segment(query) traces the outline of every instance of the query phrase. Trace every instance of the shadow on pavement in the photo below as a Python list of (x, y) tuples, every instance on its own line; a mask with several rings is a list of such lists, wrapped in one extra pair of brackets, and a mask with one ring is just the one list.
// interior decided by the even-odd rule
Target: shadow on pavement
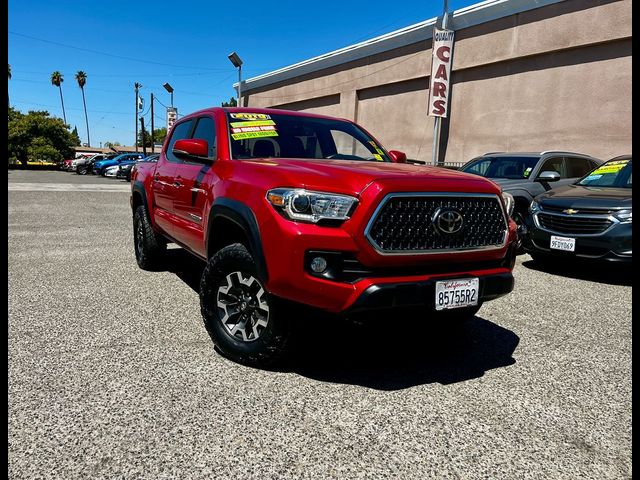
[(205, 263), (181, 248), (168, 248), (166, 254), (166, 261), (164, 270), (175, 274), (193, 290), (198, 294), (200, 290), (200, 282), (203, 271), (206, 265)]
[[(291, 314), (295, 332), (289, 357), (276, 370), (289, 372), (320, 381), (357, 385), (380, 390), (397, 390), (430, 383), (449, 384), (482, 377), (486, 371), (514, 364), (513, 354), (519, 342), (519, 337), (513, 332), (477, 316), (460, 325), (448, 326), (430, 322), (425, 313), (412, 311), (379, 312), (356, 323), (332, 315), (299, 306), (292, 307)], [(172, 272), (198, 293), (200, 280), (205, 264), (182, 249), (167, 250), (166, 271)]]
[(558, 259), (550, 261), (542, 261), (526, 260), (521, 264), (526, 268), (542, 272), (576, 279), (621, 286), (632, 286), (632, 268), (630, 264), (619, 264), (613, 263), (581, 261), (570, 259)]
[(313, 379), (328, 382), (357, 385), (380, 390), (398, 390), (430, 383), (450, 384), (484, 376), (485, 371), (515, 364), (513, 354), (519, 342), (519, 337), (513, 332), (477, 316), (460, 325), (452, 326), (437, 325), (415, 313), (394, 312), (388, 314), (387, 318), (375, 319), (370, 323), (356, 324), (320, 313), (303, 315), (304, 324), (299, 325), (292, 353), (286, 364), (285, 370)]

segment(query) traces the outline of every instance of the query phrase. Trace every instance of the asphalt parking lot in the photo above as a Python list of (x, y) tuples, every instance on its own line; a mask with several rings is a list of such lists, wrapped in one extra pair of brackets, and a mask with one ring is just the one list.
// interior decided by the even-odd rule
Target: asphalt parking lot
[(631, 478), (631, 332), (632, 288), (629, 272), (598, 267), (539, 269), (527, 255), (519, 256), (515, 270), (516, 286), (512, 294), (484, 305), (477, 316), (458, 332), (429, 327), (428, 320), (391, 317), (387, 322), (366, 326), (348, 326), (326, 317), (305, 317), (300, 344), (288, 366), (277, 371), (256, 370), (232, 363), (215, 352), (201, 320), (197, 288), (202, 265), (178, 249), (172, 249), (167, 272), (139, 271), (134, 258), (127, 182), (60, 172), (8, 172), (9, 391), (8, 448), (10, 478), (278, 478), (470, 478)]

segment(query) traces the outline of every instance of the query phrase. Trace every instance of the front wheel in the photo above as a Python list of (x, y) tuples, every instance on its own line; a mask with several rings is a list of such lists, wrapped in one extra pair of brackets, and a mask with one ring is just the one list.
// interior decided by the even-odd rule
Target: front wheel
[(86, 175), (88, 170), (87, 167), (78, 167), (76, 173), (79, 175)]
[(258, 367), (265, 367), (273, 364), (282, 359), (288, 348), (290, 333), (289, 323), (284, 310), (284, 303), (267, 292), (262, 282), (258, 277), (253, 258), (244, 245), (237, 243), (222, 248), (209, 260), (202, 276), (200, 288), (201, 311), (206, 328), (215, 345), (223, 355), (241, 364)]

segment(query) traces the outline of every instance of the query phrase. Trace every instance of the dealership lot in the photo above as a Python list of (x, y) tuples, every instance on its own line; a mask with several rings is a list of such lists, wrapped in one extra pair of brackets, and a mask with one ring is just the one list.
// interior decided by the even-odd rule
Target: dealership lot
[(172, 249), (167, 272), (143, 272), (136, 267), (127, 182), (58, 172), (9, 171), (9, 423), (9, 474), (11, 478), (420, 478), (631, 478), (631, 281), (628, 272), (615, 269), (562, 267), (546, 271), (534, 265), (526, 254), (517, 258), (515, 292), (485, 305), (463, 331), (430, 328), (427, 319), (393, 317), (367, 326), (350, 326), (331, 318), (304, 315), (298, 348), (288, 366), (277, 371), (256, 370), (237, 365), (216, 354), (201, 320), (197, 290), (202, 265), (178, 249)]

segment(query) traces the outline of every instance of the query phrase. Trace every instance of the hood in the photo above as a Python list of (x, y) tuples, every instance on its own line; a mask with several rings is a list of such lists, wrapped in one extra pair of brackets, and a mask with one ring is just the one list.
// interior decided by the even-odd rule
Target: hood
[(632, 207), (632, 189), (622, 188), (585, 186), (575, 185), (567, 185), (549, 191), (537, 196), (536, 199), (541, 205), (580, 209), (585, 208), (619, 209)]
[(299, 186), (305, 188), (357, 195), (374, 182), (383, 182), (390, 181), (395, 184), (403, 182), (424, 190), (437, 183), (441, 185), (447, 185), (455, 190), (459, 190), (495, 193), (499, 189), (490, 181), (482, 177), (440, 167), (382, 162), (343, 160), (322, 160), (270, 158), (266, 159), (239, 160), (244, 163), (250, 163), (254, 172), (263, 168), (270, 173), (264, 172), (273, 179), (276, 172), (281, 178), (282, 186)]

